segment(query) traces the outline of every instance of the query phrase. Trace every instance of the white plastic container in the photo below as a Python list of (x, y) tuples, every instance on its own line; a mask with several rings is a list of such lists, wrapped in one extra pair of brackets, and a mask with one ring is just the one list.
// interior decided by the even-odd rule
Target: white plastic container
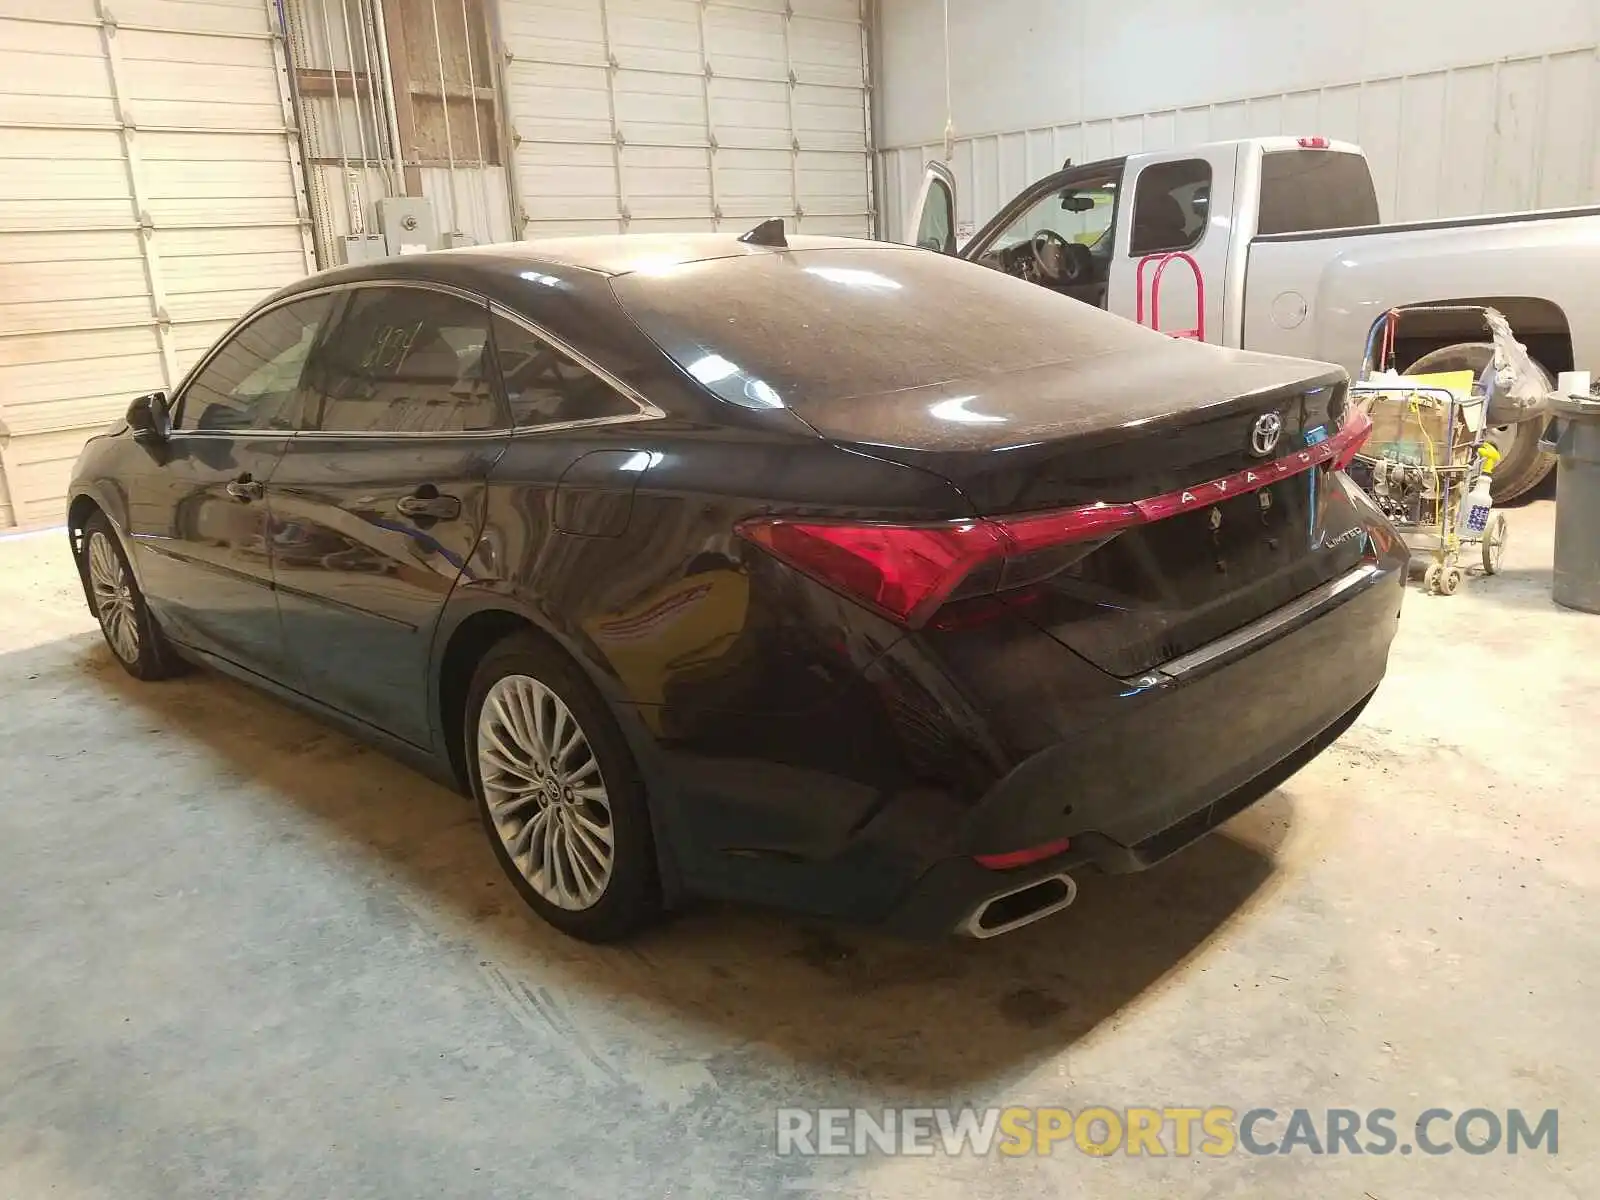
[(1470, 489), (1463, 495), (1459, 512), (1458, 527), (1459, 535), (1463, 538), (1481, 538), (1486, 528), (1492, 512), (1493, 504), (1491, 496), (1492, 479), (1489, 473), (1481, 471)]

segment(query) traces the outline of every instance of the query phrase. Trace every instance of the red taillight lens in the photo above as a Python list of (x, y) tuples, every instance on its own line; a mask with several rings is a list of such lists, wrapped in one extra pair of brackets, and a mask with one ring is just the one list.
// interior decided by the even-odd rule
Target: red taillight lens
[[(916, 525), (828, 523), (768, 517), (740, 521), (735, 532), (802, 572), (912, 628), (919, 627), (952, 596), (981, 596), (1038, 579), (1038, 573), (1010, 569), (1028, 554), (1073, 544), (1105, 541), (1130, 528), (1160, 520), (1266, 486), (1324, 464), (1343, 470), (1370, 435), (1373, 423), (1364, 408), (1348, 407), (1337, 434), (1282, 458), (1191, 487), (1126, 503), (1098, 503), (1050, 512)], [(991, 565), (1000, 569), (975, 577), (976, 570)]]
[(1003, 547), (993, 526), (982, 520), (922, 526), (819, 524), (782, 520), (757, 519), (740, 523), (736, 531), (791, 565), (875, 607), (908, 625), (920, 625), (973, 569), (988, 559), (1002, 557)]
[(1325, 150), (1331, 146), (1328, 138), (1321, 136), (1312, 136), (1298, 138), (1298, 144), (1301, 148)]
[(1332, 441), (1337, 445), (1332, 461), (1333, 469), (1340, 470), (1347, 468), (1370, 437), (1373, 430), (1373, 422), (1365, 408), (1358, 405), (1351, 405), (1346, 410), (1338, 433)]
[(1038, 862), (1055, 856), (1069, 849), (1071, 843), (1069, 838), (1062, 838), (1030, 848), (1006, 853), (974, 856), (977, 863), (991, 870), (1005, 870)]

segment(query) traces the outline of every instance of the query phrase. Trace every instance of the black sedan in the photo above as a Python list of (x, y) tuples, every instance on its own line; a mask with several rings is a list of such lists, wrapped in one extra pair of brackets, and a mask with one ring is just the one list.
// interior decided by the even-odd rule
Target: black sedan
[(70, 538), (88, 598), (116, 658), (142, 680), (204, 662), (344, 724), (474, 795), (498, 858), (531, 907), (560, 929), (591, 940), (622, 936), (689, 893), (739, 898), (906, 931), (995, 935), (1067, 906), (1082, 870), (1139, 870), (1193, 841), (1286, 779), (1349, 726), (1381, 680), (1401, 601), (1405, 548), (1343, 471), (1367, 429), (1337, 368), (1174, 341), (1022, 281), (918, 249), (783, 233), (770, 225), (754, 236), (614, 237), (537, 242), (422, 255), (325, 272), (281, 290), (239, 321), (172, 392), (136, 399), (124, 424), (87, 444), (70, 485)]

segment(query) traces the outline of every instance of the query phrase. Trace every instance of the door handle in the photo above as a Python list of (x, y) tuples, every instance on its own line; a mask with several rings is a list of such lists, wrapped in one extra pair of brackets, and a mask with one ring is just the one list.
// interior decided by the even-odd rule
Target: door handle
[(260, 499), (264, 496), (264, 484), (254, 481), (248, 472), (226, 485), (226, 491), (229, 496), (242, 503), (247, 503)]
[(461, 501), (457, 497), (440, 494), (433, 485), (422, 485), (411, 494), (400, 498), (395, 505), (402, 515), (416, 519), (441, 520), (453, 520), (460, 516), (462, 509)]

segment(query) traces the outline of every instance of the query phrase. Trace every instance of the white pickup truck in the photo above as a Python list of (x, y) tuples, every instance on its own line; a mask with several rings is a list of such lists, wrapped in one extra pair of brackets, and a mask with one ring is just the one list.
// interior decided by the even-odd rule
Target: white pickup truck
[[(1383, 225), (1368, 165), (1357, 146), (1320, 139), (1280, 137), (1233, 141), (1067, 166), (1025, 189), (968, 239), (958, 238), (955, 178), (945, 164), (930, 163), (901, 239), (994, 267), (1149, 325), (1224, 345), (1335, 362), (1354, 374), (1361, 365), (1369, 327), (1388, 308), (1414, 304), (1490, 305), (1502, 312), (1533, 358), (1551, 375), (1570, 369), (1600, 369), (1600, 207)], [(1473, 317), (1445, 315), (1408, 317), (1395, 350), (1397, 365), (1415, 370), (1481, 369), (1493, 355), (1487, 332)], [(1509, 499), (1538, 485), (1554, 463), (1538, 446), (1542, 419), (1499, 427), (1492, 437), (1504, 456), (1493, 480), (1497, 499)], [(1153, 277), (1162, 257), (1175, 252), (1193, 259), (1168, 261), (1157, 290)]]

